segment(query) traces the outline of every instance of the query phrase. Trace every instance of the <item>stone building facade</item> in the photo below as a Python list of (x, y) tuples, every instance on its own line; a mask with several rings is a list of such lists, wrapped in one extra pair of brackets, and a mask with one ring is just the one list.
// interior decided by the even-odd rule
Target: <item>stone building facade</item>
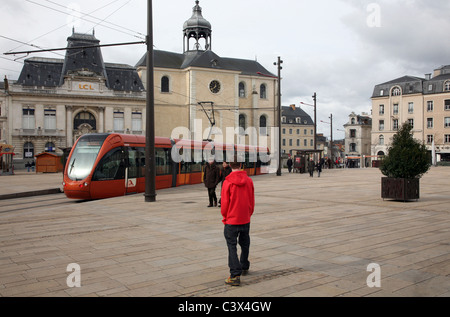
[(436, 160), (450, 160), (450, 64), (436, 69), (433, 74), (427, 74), (425, 78), (406, 76), (375, 86), (372, 98), (372, 116), (373, 120), (372, 135), (372, 155), (386, 155), (393, 136), (401, 125), (406, 122), (412, 125), (414, 138), (426, 144), (429, 150), (436, 153)]

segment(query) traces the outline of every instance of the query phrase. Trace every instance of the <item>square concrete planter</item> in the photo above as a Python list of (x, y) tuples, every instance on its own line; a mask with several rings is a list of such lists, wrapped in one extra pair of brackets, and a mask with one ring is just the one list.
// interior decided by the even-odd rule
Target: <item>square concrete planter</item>
[(402, 201), (414, 200), (418, 200), (420, 195), (420, 190), (419, 192), (420, 185), (419, 178), (412, 179), (383, 177), (382, 179), (381, 190), (383, 199), (392, 199)]

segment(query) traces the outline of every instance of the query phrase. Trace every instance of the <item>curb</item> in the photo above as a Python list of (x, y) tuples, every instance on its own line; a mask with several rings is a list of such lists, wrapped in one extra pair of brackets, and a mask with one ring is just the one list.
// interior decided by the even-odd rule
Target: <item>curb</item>
[(50, 189), (34, 191), (18, 193), (10, 194), (0, 195), (0, 200), (4, 200), (11, 199), (28, 197), (46, 195), (62, 193), (64, 192), (59, 188), (52, 188), (54, 189)]

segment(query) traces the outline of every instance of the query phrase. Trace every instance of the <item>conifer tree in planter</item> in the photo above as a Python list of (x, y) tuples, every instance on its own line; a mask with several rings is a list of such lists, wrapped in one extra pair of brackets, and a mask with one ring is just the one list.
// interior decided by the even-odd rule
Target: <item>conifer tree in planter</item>
[(381, 173), (387, 177), (382, 177), (382, 198), (394, 199), (404, 201), (415, 199), (419, 199), (420, 195), (419, 190), (419, 180), (429, 169), (431, 165), (431, 157), (425, 145), (414, 139), (411, 132), (412, 127), (409, 123), (405, 123), (394, 136), (392, 145), (388, 150), (388, 154), (382, 162), (380, 167)]

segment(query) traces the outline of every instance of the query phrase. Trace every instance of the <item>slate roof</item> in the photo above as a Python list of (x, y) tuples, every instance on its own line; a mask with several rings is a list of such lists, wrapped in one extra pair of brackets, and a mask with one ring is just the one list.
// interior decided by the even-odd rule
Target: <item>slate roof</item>
[[(200, 51), (189, 51), (185, 53), (176, 53), (159, 50), (154, 50), (154, 66), (160, 68), (183, 69), (190, 67), (195, 67), (212, 69), (236, 71), (241, 72), (242, 75), (261, 76), (266, 75), (272, 77), (276, 77), (260, 64), (257, 61), (231, 58), (222, 58), (210, 50)], [(136, 67), (146, 66), (147, 55), (146, 53), (136, 65)]]
[[(282, 116), (287, 118), (286, 119), (286, 124), (307, 125), (307, 126), (314, 125), (314, 122), (310, 116), (304, 110), (299, 107), (295, 107), (295, 111), (292, 107), (282, 107)], [(300, 118), (300, 123), (297, 123), (296, 118)], [(290, 118), (292, 121), (292, 123), (290, 123)]]
[[(382, 84), (376, 85), (373, 92), (372, 98), (383, 97), (389, 96), (392, 87), (399, 86), (402, 90), (402, 94), (405, 95), (421, 93), (425, 95), (434, 94), (445, 93), (444, 88), (445, 82), (450, 81), (450, 65), (439, 67), (440, 75), (434, 77), (429, 79), (412, 76), (404, 76), (390, 81)], [(380, 93), (383, 91), (383, 94)]]
[(144, 91), (143, 84), (137, 73), (136, 68), (129, 65), (104, 63), (101, 52), (100, 47), (90, 48), (85, 48), (88, 46), (97, 45), (101, 42), (92, 35), (73, 33), (68, 39), (68, 47), (75, 48), (67, 51), (64, 59), (41, 58), (37, 57), (26, 59), (20, 75), (17, 84), (24, 86), (34, 86), (55, 88), (63, 85), (65, 76), (73, 74), (80, 76), (84, 71), (87, 77), (100, 76), (105, 78), (107, 87), (115, 91), (130, 91), (135, 92)]

